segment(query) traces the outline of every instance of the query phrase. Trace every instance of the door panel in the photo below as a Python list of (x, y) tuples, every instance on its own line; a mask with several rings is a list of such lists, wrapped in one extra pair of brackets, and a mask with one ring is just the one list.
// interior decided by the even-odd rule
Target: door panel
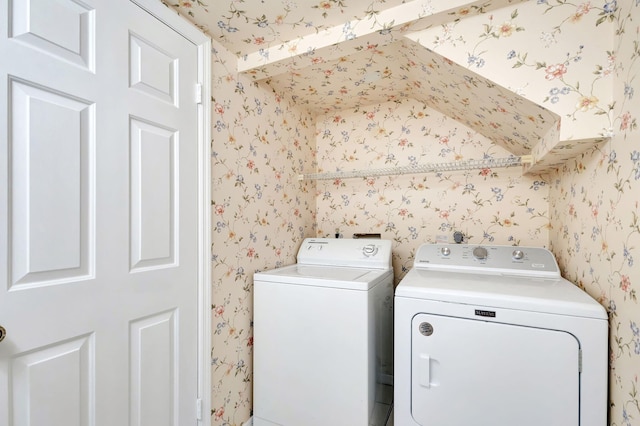
[[(13, 362), (11, 371), (13, 386), (12, 393), (15, 425), (63, 425), (77, 426), (89, 424), (89, 419), (94, 393), (91, 385), (93, 373), (91, 365), (92, 364), (94, 347), (93, 336), (89, 335), (34, 350), (16, 357)], [(59, 398), (56, 404), (42, 404), (42, 401), (50, 400), (49, 393), (65, 395), (65, 398)]]
[(476, 424), (489, 425), (554, 426), (577, 425), (579, 420), (579, 343), (571, 334), (560, 331), (422, 313), (413, 317), (411, 334), (412, 356), (411, 413), (417, 423), (424, 426), (466, 426)]
[(177, 58), (164, 51), (163, 48), (155, 45), (138, 34), (130, 34), (130, 82), (131, 88), (140, 91), (172, 105), (178, 106), (178, 100), (176, 91), (178, 86), (176, 79), (178, 67)]
[(176, 333), (177, 329), (177, 316), (175, 310), (158, 314), (132, 322), (130, 326), (131, 348), (131, 371), (130, 381), (132, 390), (131, 395), (131, 411), (130, 415), (131, 425), (166, 426), (180, 424), (177, 416), (179, 412), (176, 396), (179, 391), (177, 376), (178, 366)]
[(131, 134), (131, 198), (138, 201), (131, 204), (131, 266), (133, 270), (163, 266), (174, 266), (176, 262), (176, 249), (178, 224), (176, 223), (178, 210), (175, 180), (178, 167), (177, 161), (178, 135), (176, 130), (163, 128), (159, 124), (146, 122), (132, 116), (130, 120)]
[(93, 227), (94, 189), (91, 184), (94, 179), (95, 170), (93, 158), (95, 129), (93, 104), (47, 87), (38, 86), (12, 78), (10, 82), (9, 109), (11, 135), (8, 150), (11, 174), (8, 190), (11, 208), (11, 288), (62, 281), (87, 279), (93, 272), (91, 265), (95, 250), (91, 238)]
[(70, 0), (31, 0), (17, 1), (9, 1), (12, 6), (12, 12), (9, 18), (11, 23), (10, 27), (11, 31), (10, 37), (59, 59), (91, 71), (95, 71), (95, 43), (95, 8), (82, 3)]
[(197, 81), (198, 47), (127, 0), (13, 0), (0, 6), (0, 54), (7, 60), (0, 63), (0, 132), (0, 229), (0, 285), (0, 323), (9, 332), (0, 345), (0, 424), (11, 426), (44, 425), (152, 426), (195, 425), (198, 393), (198, 108), (193, 94)]

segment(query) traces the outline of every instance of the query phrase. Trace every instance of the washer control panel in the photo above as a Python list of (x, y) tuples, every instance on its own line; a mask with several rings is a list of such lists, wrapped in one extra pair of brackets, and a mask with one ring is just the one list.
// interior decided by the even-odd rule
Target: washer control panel
[(527, 247), (513, 246), (458, 244), (425, 244), (419, 247), (414, 260), (414, 267), (422, 269), (432, 269), (456, 271), (462, 272), (467, 271), (510, 274), (535, 275), (554, 277), (560, 276), (559, 269), (554, 256), (549, 250), (539, 247)]
[(387, 269), (391, 267), (392, 242), (390, 240), (376, 239), (352, 239), (342, 238), (338, 239), (330, 238), (307, 238), (303, 242), (298, 252), (297, 261), (300, 264), (335, 266), (366, 267), (376, 269)]

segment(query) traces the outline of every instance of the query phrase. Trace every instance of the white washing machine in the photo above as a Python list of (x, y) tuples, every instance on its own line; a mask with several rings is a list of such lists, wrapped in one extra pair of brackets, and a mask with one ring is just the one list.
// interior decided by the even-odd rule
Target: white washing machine
[(304, 240), (297, 255), (297, 264), (254, 274), (254, 330), (253, 425), (258, 426), (268, 425), (295, 426), (368, 426), (372, 421), (378, 383), (388, 382), (392, 374), (393, 362), (392, 324), (393, 318), (393, 273), (391, 263), (391, 241), (375, 239), (332, 239), (313, 238)]
[(561, 277), (554, 257), (547, 249), (509, 246), (478, 246), (446, 244), (421, 245), (416, 254), (413, 267), (396, 287), (394, 311), (395, 326), (394, 426), (603, 426), (607, 424), (608, 331), (607, 315), (603, 307), (582, 290)]

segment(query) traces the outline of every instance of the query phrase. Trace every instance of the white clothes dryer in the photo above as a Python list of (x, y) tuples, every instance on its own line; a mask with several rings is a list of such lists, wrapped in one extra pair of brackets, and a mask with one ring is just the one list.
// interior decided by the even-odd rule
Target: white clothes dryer
[(290, 426), (368, 426), (373, 421), (377, 384), (390, 381), (392, 373), (393, 270), (391, 264), (391, 241), (375, 239), (334, 239), (310, 238), (303, 241), (297, 256), (297, 264), (254, 274), (254, 331), (253, 426), (273, 425)]
[(401, 281), (395, 291), (394, 400), (394, 426), (605, 426), (607, 422), (608, 327), (606, 310), (585, 292), (561, 277), (554, 257), (547, 249), (509, 246), (477, 246), (446, 244), (425, 244), (417, 251), (413, 267)]

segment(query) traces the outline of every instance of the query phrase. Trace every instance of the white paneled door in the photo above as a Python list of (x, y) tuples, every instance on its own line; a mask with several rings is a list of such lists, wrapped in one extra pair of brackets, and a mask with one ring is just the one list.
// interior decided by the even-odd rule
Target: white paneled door
[(129, 0), (11, 0), (0, 3), (0, 182), (0, 325), (7, 332), (0, 344), (0, 426), (184, 426), (197, 424), (199, 392), (199, 316), (201, 311), (201, 217), (200, 152), (199, 47)]

